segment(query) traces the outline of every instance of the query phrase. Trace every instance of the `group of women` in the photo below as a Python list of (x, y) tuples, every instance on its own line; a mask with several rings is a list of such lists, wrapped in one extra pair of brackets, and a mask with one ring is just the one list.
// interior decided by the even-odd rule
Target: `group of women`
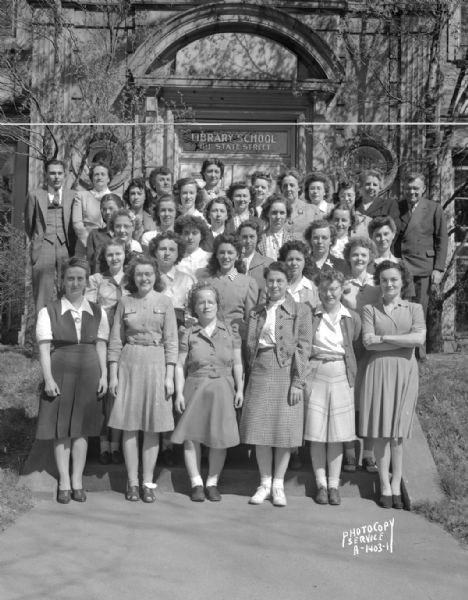
[[(405, 265), (390, 253), (396, 229), (394, 203), (380, 197), (381, 177), (376, 170), (361, 174), (360, 200), (356, 201), (353, 184), (341, 184), (334, 202), (328, 201), (329, 181), (321, 172), (306, 176), (303, 201), (300, 197), (301, 179), (293, 168), (277, 178), (278, 190), (272, 194), (270, 175), (256, 171), (248, 182), (234, 182), (225, 193), (221, 188), (223, 165), (218, 159), (207, 159), (202, 165), (202, 179), (184, 178), (176, 182), (172, 195), (159, 187), (155, 202), (143, 179), (132, 179), (122, 199), (106, 190), (111, 174), (106, 164), (94, 165), (91, 172), (95, 192), (83, 192), (73, 211), (81, 246), (63, 270), (63, 297), (40, 311), (36, 326), (45, 385), (38, 419), (38, 439), (53, 439), (59, 477), (58, 502), (86, 501), (82, 478), (89, 436), (101, 436), (101, 463), (122, 462), (121, 446), (128, 476), (126, 500), (155, 502), (154, 473), (160, 442), (182, 444), (194, 502), (221, 500), (218, 484), (228, 449), (242, 443), (254, 447), (261, 481), (249, 502), (258, 505), (270, 498), (275, 506), (285, 506), (284, 479), (291, 458), (305, 442), (309, 442), (318, 504), (340, 505), (340, 469), (356, 470), (355, 435), (364, 438), (362, 467), (379, 473), (383, 508), (401, 508), (402, 440), (410, 435), (417, 397), (418, 373), (413, 349), (425, 341), (425, 325), (421, 306), (407, 300), (411, 282)], [(200, 465), (203, 445), (208, 448), (208, 477), (204, 485)], [(139, 432), (143, 432), (140, 461)]]

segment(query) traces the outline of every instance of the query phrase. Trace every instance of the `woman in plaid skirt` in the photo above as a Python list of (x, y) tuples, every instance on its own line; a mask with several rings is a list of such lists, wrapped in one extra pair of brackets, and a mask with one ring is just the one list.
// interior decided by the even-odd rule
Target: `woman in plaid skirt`
[[(302, 403), (307, 361), (310, 353), (311, 327), (312, 323), (309, 305), (296, 303), (288, 293), (288, 280), (286, 268), (282, 262), (272, 262), (265, 271), (267, 301), (252, 309), (249, 316), (246, 346), (249, 378), (245, 394), (245, 402), (241, 422), (241, 442), (256, 445), (256, 456), (260, 474), (260, 486), (250, 500), (250, 504), (260, 504), (271, 497), (275, 506), (285, 506), (287, 502), (284, 492), (284, 479), (292, 448), (302, 445), (303, 429), (303, 407)], [(274, 457), (274, 474), (272, 467)]]

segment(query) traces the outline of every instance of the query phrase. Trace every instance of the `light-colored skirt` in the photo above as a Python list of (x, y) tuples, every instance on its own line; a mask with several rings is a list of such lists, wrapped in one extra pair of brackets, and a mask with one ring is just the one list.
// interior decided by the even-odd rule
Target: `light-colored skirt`
[(346, 367), (344, 361), (337, 361), (323, 362), (319, 360), (311, 360), (311, 378), (308, 382), (307, 388), (309, 392), (305, 408), (305, 418), (304, 439), (319, 442), (342, 442), (355, 440), (355, 413), (353, 389), (349, 385), (346, 373)]
[(167, 399), (165, 391), (165, 377), (166, 369), (164, 348), (160, 346), (147, 346), (126, 344), (123, 348), (118, 367), (118, 384), (117, 393), (108, 423), (109, 427), (129, 431), (141, 430), (151, 432), (160, 432), (171, 431), (174, 427), (172, 404), (172, 398)]

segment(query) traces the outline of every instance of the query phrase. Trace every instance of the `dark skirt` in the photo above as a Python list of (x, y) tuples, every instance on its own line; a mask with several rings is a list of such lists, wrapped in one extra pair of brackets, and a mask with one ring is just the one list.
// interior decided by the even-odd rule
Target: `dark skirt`
[(300, 402), (294, 406), (290, 406), (288, 401), (291, 384), (291, 364), (281, 367), (278, 363), (275, 350), (269, 349), (258, 352), (247, 385), (241, 419), (241, 443), (289, 448), (302, 445), (303, 436), (304, 404)]
[(96, 436), (100, 434), (103, 418), (101, 403), (97, 397), (97, 393), (100, 376), (100, 369), (95, 344), (72, 344), (54, 350), (51, 355), (51, 366), (52, 374), (60, 390), (60, 395), (54, 398), (50, 398), (43, 392), (40, 402), (36, 439), (54, 439)]

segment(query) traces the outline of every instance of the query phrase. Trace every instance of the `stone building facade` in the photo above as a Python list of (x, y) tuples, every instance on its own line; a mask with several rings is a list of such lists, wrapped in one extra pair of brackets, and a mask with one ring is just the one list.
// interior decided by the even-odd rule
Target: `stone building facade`
[[(432, 141), (435, 129), (426, 124), (434, 55), (433, 25), (423, 6), (411, 11), (411, 2), (384, 2), (364, 0), (272, 0), (268, 2), (241, 0), (116, 1), (16, 0), (16, 11), (42, 27), (29, 37), (27, 27), (17, 27), (13, 34), (18, 44), (29, 49), (32, 85), (40, 105), (30, 104), (31, 140), (50, 149), (50, 136), (41, 121), (48, 120), (60, 152), (70, 165), (69, 183), (87, 185), (86, 166), (97, 154), (107, 153), (119, 171), (112, 185), (118, 190), (131, 175), (146, 174), (161, 163), (171, 168), (177, 177), (197, 173), (204, 158), (217, 155), (226, 164), (225, 185), (258, 169), (279, 173), (284, 166), (295, 166), (301, 171), (324, 170), (334, 182), (357, 175), (364, 167), (378, 167), (385, 175), (386, 192), (399, 196), (401, 179), (408, 170), (431, 171), (431, 197), (444, 204), (468, 171), (468, 159), (465, 155), (468, 119), (467, 83), (463, 68), (468, 39), (463, 30), (465, 3), (456, 4), (438, 41), (437, 61), (444, 74), (444, 86), (435, 103), (431, 120), (457, 122), (434, 179)], [(468, 303), (463, 288), (445, 304), (444, 336), (448, 343), (468, 333)], [(29, 187), (40, 184), (42, 176), (42, 156), (30, 151), (26, 167)], [(455, 206), (459, 224), (466, 221), (468, 192), (446, 208), (451, 226), (455, 225)], [(106, 52), (110, 57), (104, 83), (91, 65), (100, 66)], [(14, 217), (18, 223), (22, 208), (22, 188), (14, 200)], [(467, 265), (462, 253), (455, 266), (459, 276)], [(451, 253), (462, 239), (452, 235)], [(436, 128), (436, 135), (444, 135), (448, 128)]]

